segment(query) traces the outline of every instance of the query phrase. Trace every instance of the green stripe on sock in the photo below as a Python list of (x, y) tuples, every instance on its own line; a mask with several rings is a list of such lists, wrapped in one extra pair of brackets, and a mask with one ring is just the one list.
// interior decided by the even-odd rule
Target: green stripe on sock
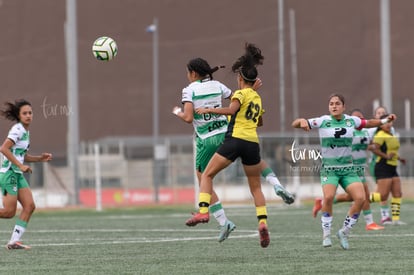
[(371, 209), (367, 210), (364, 210), (362, 211), (363, 215), (367, 215), (372, 213)]
[(217, 203), (211, 206), (210, 207), (211, 212), (213, 213), (217, 211), (222, 209), (222, 205), (221, 203)]
[(266, 168), (265, 169), (261, 171), (261, 175), (265, 178), (270, 174), (271, 174), (275, 175), (274, 174), (271, 168), (268, 167)]
[(16, 225), (18, 225), (24, 228), (26, 228), (28, 223), (20, 219), (16, 219)]

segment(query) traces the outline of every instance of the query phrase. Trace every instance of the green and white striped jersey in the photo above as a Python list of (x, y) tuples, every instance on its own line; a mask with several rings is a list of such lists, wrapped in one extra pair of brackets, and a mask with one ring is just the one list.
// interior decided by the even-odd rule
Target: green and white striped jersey
[[(24, 158), (29, 148), (30, 144), (30, 138), (29, 131), (26, 130), (21, 123), (17, 123), (13, 125), (8, 134), (7, 138), (13, 141), (14, 145), (10, 148), (12, 153), (20, 163), (24, 163)], [(14, 172), (19, 173), (23, 173), (18, 167), (13, 164), (4, 156), (3, 162), (1, 167), (0, 172), (5, 172), (12, 168)]]
[[(207, 79), (206, 80), (191, 82), (187, 87), (182, 90), (182, 103), (191, 102), (194, 109), (203, 107), (206, 108), (218, 108), (222, 107), (222, 98), (227, 98), (231, 96), (231, 90), (223, 84), (218, 81)], [(198, 114), (194, 112), (193, 127), (198, 137), (204, 139), (220, 133), (225, 133), (227, 130), (228, 121), (227, 116), (223, 115), (209, 114)]]
[(363, 129), (359, 130), (354, 130), (354, 136), (352, 146), (352, 150), (353, 164), (356, 165), (361, 166), (365, 166), (367, 162), (368, 158), (368, 152), (367, 150), (371, 140), (370, 139), (370, 134), (368, 130), (369, 129)]
[(325, 115), (317, 118), (307, 119), (311, 129), (318, 128), (321, 147), (322, 163), (323, 167), (327, 168), (332, 167), (345, 167), (353, 165), (352, 148), (353, 138), (355, 129), (360, 127), (362, 123), (361, 119), (355, 116), (351, 116), (344, 114), (340, 121), (329, 115)]

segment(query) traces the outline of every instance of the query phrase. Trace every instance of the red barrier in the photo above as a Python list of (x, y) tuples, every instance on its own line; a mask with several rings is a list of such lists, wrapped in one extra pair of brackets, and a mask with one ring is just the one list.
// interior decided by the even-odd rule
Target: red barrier
[[(149, 189), (132, 189), (128, 190), (112, 188), (102, 189), (102, 206), (127, 206), (151, 204), (155, 203), (155, 196), (153, 190)], [(163, 188), (159, 190), (158, 198), (160, 204), (183, 204), (194, 203), (194, 188), (182, 188), (178, 189), (168, 188)], [(79, 193), (80, 199), (80, 203), (85, 206), (92, 207), (96, 205), (96, 194), (95, 189), (80, 189)]]

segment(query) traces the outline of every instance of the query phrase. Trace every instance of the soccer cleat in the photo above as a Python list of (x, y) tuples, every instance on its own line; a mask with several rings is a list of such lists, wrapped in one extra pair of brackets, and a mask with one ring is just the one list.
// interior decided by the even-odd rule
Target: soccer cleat
[(348, 236), (341, 230), (339, 230), (336, 235), (337, 235), (338, 238), (340, 242), (341, 247), (345, 250), (349, 249)]
[(24, 245), (20, 242), (15, 242), (13, 243), (9, 243), (4, 247), (7, 247), (5, 248), (9, 250), (22, 249), (27, 250), (31, 248), (30, 246), (26, 245)]
[(391, 224), (396, 225), (406, 225), (406, 223), (399, 220), (395, 220), (391, 222), (393, 223)]
[(278, 185), (274, 185), (274, 189), (277, 196), (281, 197), (286, 204), (290, 204), (294, 203), (295, 199), (295, 196), (289, 192), (281, 185), (277, 184)]
[(315, 198), (314, 205), (312, 211), (313, 216), (315, 219), (318, 213), (322, 208), (322, 198)]
[(194, 226), (198, 224), (199, 223), (208, 223), (209, 221), (209, 212), (203, 214), (198, 212), (199, 213), (193, 213), (191, 218), (190, 218), (186, 221), (186, 225), (189, 226)]
[(386, 218), (382, 218), (380, 222), (382, 225), (388, 225), (392, 224), (392, 221), (390, 217), (384, 217)]
[(264, 223), (260, 223), (259, 225), (258, 232), (259, 230), (260, 243), (261, 247), (265, 248), (268, 247), (268, 246), (270, 242), (269, 232), (266, 224)]
[(322, 241), (323, 247), (331, 247), (332, 245), (332, 243), (330, 235), (327, 235), (329, 236), (325, 236), (323, 239), (323, 243)]
[(374, 222), (372, 223), (365, 226), (367, 227), (365, 227), (367, 231), (376, 230), (383, 230), (384, 228), (384, 227), (379, 225)]
[(227, 239), (230, 234), (236, 227), (234, 223), (229, 220), (226, 220), (225, 224), (222, 226), (220, 226), (219, 242), (221, 242)]

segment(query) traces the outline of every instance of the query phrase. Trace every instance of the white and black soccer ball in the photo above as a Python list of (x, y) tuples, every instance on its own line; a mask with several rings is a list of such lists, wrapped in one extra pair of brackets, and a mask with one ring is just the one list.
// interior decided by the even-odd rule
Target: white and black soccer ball
[(117, 55), (118, 49), (116, 42), (112, 38), (105, 36), (96, 39), (93, 44), (92, 49), (93, 55), (94, 55), (96, 59), (103, 61), (109, 61), (111, 60)]

